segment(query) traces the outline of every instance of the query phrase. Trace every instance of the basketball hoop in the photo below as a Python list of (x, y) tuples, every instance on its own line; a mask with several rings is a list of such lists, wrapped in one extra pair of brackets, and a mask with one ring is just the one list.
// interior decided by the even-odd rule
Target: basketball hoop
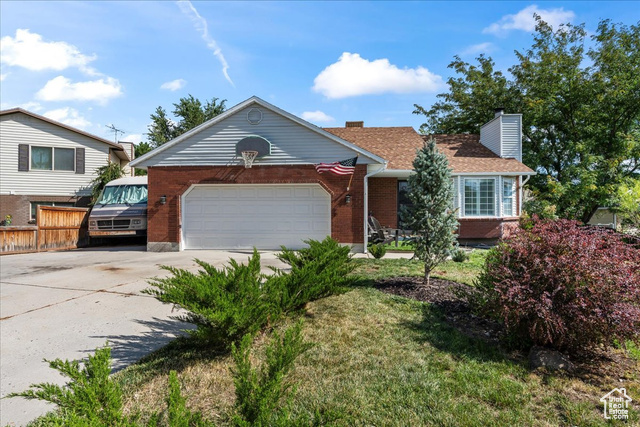
[(242, 151), (241, 154), (242, 157), (244, 162), (245, 168), (251, 168), (253, 163), (256, 158), (258, 154), (258, 151)]

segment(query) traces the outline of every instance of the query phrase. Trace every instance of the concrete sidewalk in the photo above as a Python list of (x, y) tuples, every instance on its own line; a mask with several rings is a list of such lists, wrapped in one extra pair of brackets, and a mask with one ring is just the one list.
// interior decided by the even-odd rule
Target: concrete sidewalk
[[(26, 390), (32, 383), (49, 382), (64, 384), (65, 379), (49, 368), (43, 359), (82, 359), (107, 342), (111, 345), (115, 369), (121, 369), (168, 342), (190, 326), (173, 319), (177, 312), (140, 291), (148, 286), (147, 279), (164, 275), (160, 265), (167, 265), (194, 270), (198, 268), (193, 258), (198, 258), (217, 266), (225, 265), (231, 257), (243, 263), (251, 255), (251, 251), (193, 251), (166, 253), (147, 253), (144, 247), (93, 248), (92, 249), (0, 256), (0, 398), (0, 425), (23, 425), (54, 407), (40, 402), (5, 398), (8, 393)], [(275, 257), (275, 252), (261, 252), (263, 270), (268, 273), (268, 266), (285, 267)]]

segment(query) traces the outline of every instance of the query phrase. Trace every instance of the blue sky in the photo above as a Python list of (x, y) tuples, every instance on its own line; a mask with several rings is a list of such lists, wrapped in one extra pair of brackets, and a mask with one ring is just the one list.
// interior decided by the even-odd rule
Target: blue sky
[(256, 95), (319, 126), (343, 126), (346, 120), (364, 120), (366, 126), (421, 126), (422, 118), (412, 114), (414, 103), (428, 108), (446, 88), (445, 81), (453, 73), (447, 67), (455, 54), (470, 62), (481, 52), (493, 56), (498, 68), (505, 70), (515, 62), (514, 50), (523, 50), (531, 46), (534, 11), (556, 26), (562, 22), (585, 23), (587, 30), (594, 31), (600, 18), (631, 25), (640, 20), (640, 2), (341, 2), (110, 2), (0, 1), (0, 101), (2, 110), (19, 106), (109, 139), (114, 139), (106, 125), (112, 124), (126, 132), (120, 140), (144, 141), (150, 114), (160, 105), (170, 112), (179, 98), (191, 94), (200, 99), (225, 98), (229, 107)]

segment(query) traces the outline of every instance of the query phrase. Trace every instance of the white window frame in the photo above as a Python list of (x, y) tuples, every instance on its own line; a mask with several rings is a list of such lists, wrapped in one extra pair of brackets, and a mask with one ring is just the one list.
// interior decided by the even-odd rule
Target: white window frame
[[(501, 177), (501, 188), (499, 205), (500, 207), (500, 213), (501, 217), (516, 217), (517, 208), (516, 203), (517, 198), (516, 197), (517, 192), (516, 189), (516, 177), (504, 176), (506, 177)], [(511, 197), (510, 195), (511, 203), (511, 215), (506, 215), (504, 211), (505, 193), (504, 195), (505, 185), (506, 181), (511, 181)]]
[[(494, 218), (498, 217), (501, 200), (498, 200), (501, 198), (499, 194), (496, 190), (497, 185), (496, 185), (498, 181), (496, 177), (486, 176), (468, 177), (462, 178), (462, 186), (460, 195), (462, 196), (460, 201), (462, 213), (462, 217), (467, 218)], [(493, 215), (484, 214), (472, 215), (468, 215), (466, 211), (466, 184), (467, 180), (489, 180), (493, 181)], [(478, 210), (480, 210), (480, 206), (478, 206)]]
[[(29, 145), (29, 172), (50, 172), (75, 173), (76, 169), (76, 149), (73, 147), (45, 146), (47, 145)], [(47, 148), (51, 149), (51, 169), (34, 169), (32, 166), (32, 149), (35, 148)], [(69, 170), (61, 169), (55, 169), (55, 155), (56, 149), (62, 149), (73, 150), (73, 169)]]

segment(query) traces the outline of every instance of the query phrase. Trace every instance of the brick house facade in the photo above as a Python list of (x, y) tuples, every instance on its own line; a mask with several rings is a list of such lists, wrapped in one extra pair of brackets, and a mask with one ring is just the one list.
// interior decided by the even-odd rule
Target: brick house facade
[[(256, 97), (252, 97), (207, 122), (134, 161), (131, 166), (148, 170), (149, 181), (148, 230), (148, 251), (218, 248), (248, 248), (278, 249), (282, 240), (297, 242), (309, 237), (322, 238), (328, 234), (341, 243), (353, 246), (356, 251), (367, 250), (367, 213), (372, 213), (384, 227), (399, 228), (398, 211), (404, 200), (399, 189), (410, 175), (416, 151), (423, 146), (425, 138), (409, 127), (368, 128), (361, 122), (348, 122), (344, 128), (319, 128)], [(520, 116), (500, 113), (482, 128), (481, 135), (434, 135), (439, 149), (446, 154), (451, 167), (456, 197), (453, 202), (460, 222), (459, 235), (460, 239), (496, 239), (505, 235), (518, 222), (522, 187), (533, 171), (521, 163)], [(314, 165), (341, 161), (355, 156), (358, 160), (352, 176), (318, 173)], [(252, 167), (245, 167), (240, 152), (256, 142), (260, 148)]]

